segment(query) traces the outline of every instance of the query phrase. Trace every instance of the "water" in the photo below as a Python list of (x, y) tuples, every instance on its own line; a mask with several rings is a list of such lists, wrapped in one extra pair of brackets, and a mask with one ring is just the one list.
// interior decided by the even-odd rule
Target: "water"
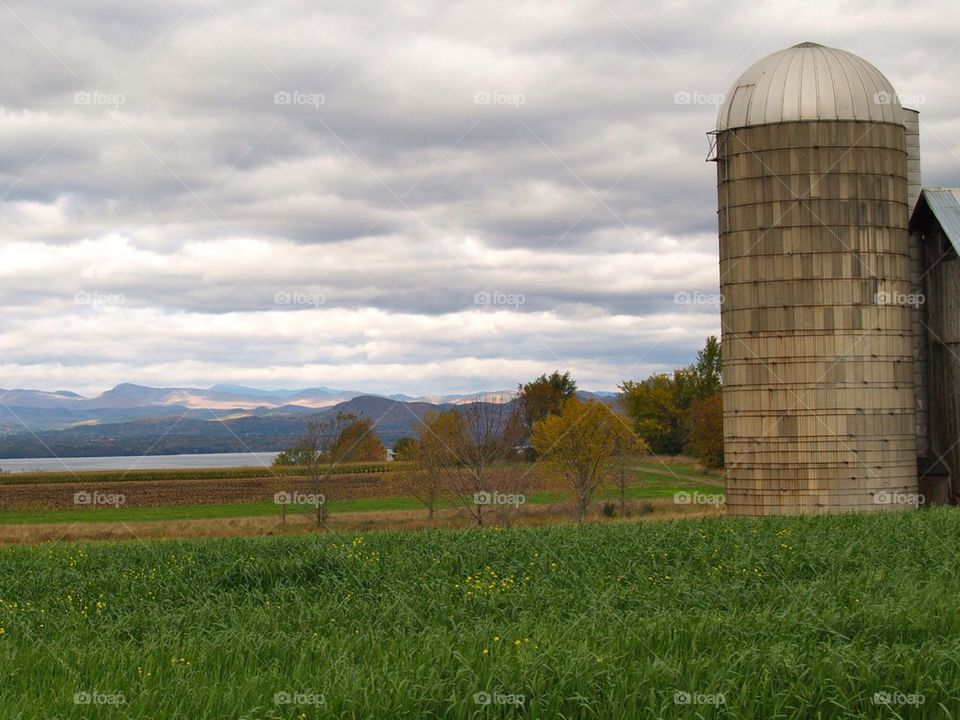
[(46, 458), (0, 459), (0, 470), (15, 472), (50, 470), (50, 471), (67, 470), (73, 471), (86, 470), (115, 470), (230, 467), (243, 466), (269, 466), (279, 452), (248, 452), (246, 453), (228, 453), (95, 457), (69, 458)]

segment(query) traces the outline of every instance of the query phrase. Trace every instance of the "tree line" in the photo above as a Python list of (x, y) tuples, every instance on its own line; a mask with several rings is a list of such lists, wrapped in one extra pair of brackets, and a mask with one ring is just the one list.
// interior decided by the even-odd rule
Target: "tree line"
[[(605, 483), (618, 489), (621, 513), (625, 510), (627, 488), (633, 478), (636, 461), (643, 455), (692, 455), (707, 467), (722, 468), (723, 456), (720, 344), (716, 337), (708, 338), (695, 363), (669, 374), (657, 373), (642, 381), (623, 381), (615, 403), (580, 398), (571, 373), (555, 371), (519, 386), (512, 402), (476, 402), (448, 410), (431, 412), (421, 420), (414, 437), (401, 438), (394, 446), (394, 458), (405, 463), (397, 474), (400, 491), (421, 501), (431, 519), (441, 501), (463, 509), (480, 527), (491, 517), (506, 525), (518, 514), (537, 471), (554, 486), (565, 490), (571, 514), (581, 523), (596, 492)], [(297, 446), (279, 456), (276, 463), (303, 465), (317, 484), (339, 463), (383, 460), (387, 454), (370, 421), (339, 412), (335, 417), (309, 423)], [(317, 521), (322, 523), (326, 512), (317, 507)]]
[(693, 364), (676, 370), (671, 374), (657, 373), (642, 381), (626, 381), (620, 385), (619, 404), (632, 421), (636, 432), (647, 442), (652, 452), (659, 455), (688, 455), (698, 459), (700, 463), (709, 468), (722, 468), (724, 464), (723, 451), (723, 421), (721, 387), (721, 344), (715, 336), (709, 336)]

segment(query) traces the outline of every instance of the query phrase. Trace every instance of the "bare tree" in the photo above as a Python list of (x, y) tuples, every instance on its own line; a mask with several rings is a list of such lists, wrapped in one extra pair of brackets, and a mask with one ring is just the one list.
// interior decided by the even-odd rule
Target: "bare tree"
[(503, 403), (475, 402), (461, 408), (447, 411), (425, 418), (420, 441), (428, 450), (443, 484), (444, 490), (455, 502), (467, 510), (478, 526), (482, 526), (491, 491), (499, 491), (494, 481), (503, 468), (499, 466), (516, 456), (516, 446), (522, 434), (518, 416), (509, 405)]
[(405, 445), (404, 460), (413, 460), (410, 466), (399, 471), (398, 477), (400, 486), (404, 492), (412, 496), (423, 504), (427, 510), (428, 520), (432, 523), (437, 502), (443, 493), (443, 487), (440, 461), (437, 457), (435, 445), (427, 439), (417, 440), (412, 439)]
[(297, 446), (301, 450), (311, 482), (318, 499), (316, 506), (316, 521), (318, 526), (325, 526), (327, 518), (327, 507), (322, 491), (324, 482), (332, 473), (336, 464), (349, 454), (350, 449), (341, 442), (345, 430), (358, 421), (357, 416), (349, 413), (337, 412), (336, 414), (322, 419), (308, 421)]
[[(625, 501), (626, 489), (635, 477), (634, 468), (637, 459), (648, 451), (646, 444), (631, 432), (615, 432), (612, 437), (613, 445), (609, 462), (609, 468), (611, 479), (618, 492), (621, 516), (626, 515)], [(628, 428), (626, 419), (621, 419), (624, 428)]]

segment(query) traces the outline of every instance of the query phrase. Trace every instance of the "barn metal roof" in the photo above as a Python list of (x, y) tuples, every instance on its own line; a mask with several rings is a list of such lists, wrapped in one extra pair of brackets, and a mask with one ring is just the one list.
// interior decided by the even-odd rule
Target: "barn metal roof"
[(924, 204), (930, 210), (949, 239), (955, 250), (960, 254), (960, 188), (924, 188), (922, 192), (913, 215), (915, 221), (922, 212)]
[(862, 58), (846, 51), (809, 42), (805, 42), (765, 57), (746, 70), (728, 91), (718, 115), (717, 131), (748, 126), (807, 120), (860, 120), (874, 122), (903, 124), (899, 100), (893, 86), (879, 70)]

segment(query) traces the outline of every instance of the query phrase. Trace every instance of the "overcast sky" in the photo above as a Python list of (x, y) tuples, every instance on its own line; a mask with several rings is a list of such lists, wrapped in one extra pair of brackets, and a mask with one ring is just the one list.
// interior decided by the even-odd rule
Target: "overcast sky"
[(712, 294), (718, 291), (714, 164), (704, 162), (718, 98), (751, 63), (774, 51), (807, 40), (850, 50), (870, 60), (920, 108), (924, 185), (960, 185), (960, 13), (956, 2), (625, 2), (295, 1), (0, 0), (4, 61), (0, 81), (0, 296), (0, 387), (101, 391), (123, 381), (175, 387), (231, 382), (270, 388), (324, 385), (375, 392), (419, 394), (506, 388), (556, 368), (569, 369), (584, 389), (604, 389), (691, 361), (707, 335), (719, 333), (719, 306), (675, 303), (677, 292)]

